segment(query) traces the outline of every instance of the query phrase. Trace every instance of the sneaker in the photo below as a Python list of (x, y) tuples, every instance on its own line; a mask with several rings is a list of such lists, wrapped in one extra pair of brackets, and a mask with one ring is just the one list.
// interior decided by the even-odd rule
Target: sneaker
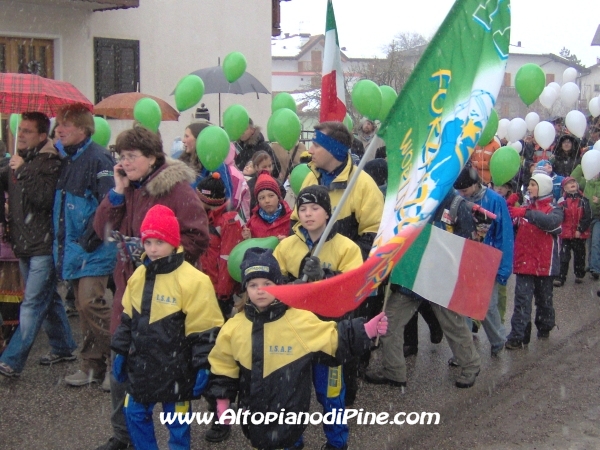
[(456, 379), (455, 384), (456, 387), (461, 388), (468, 388), (472, 387), (475, 383), (476, 379), (480, 372), (480, 370), (479, 370), (475, 373), (470, 373), (461, 372), (460, 376)]
[(83, 370), (78, 370), (77, 372), (64, 378), (66, 384), (73, 386), (84, 386), (93, 383), (100, 383), (100, 379), (94, 378), (92, 373), (88, 374), (82, 371)]
[(19, 377), (21, 374), (15, 371), (9, 366), (6, 363), (0, 362), (0, 374), (10, 378)]
[(546, 330), (538, 330), (537, 335), (538, 339), (548, 339), (549, 337), (550, 331)]
[(322, 445), (321, 450), (337, 449), (340, 450), (346, 450), (348, 449), (348, 445), (346, 444), (345, 443), (343, 447), (336, 447), (328, 443), (326, 443)]
[(459, 364), (456, 358), (453, 355), (448, 361), (448, 365), (452, 367), (459, 367)]
[(377, 371), (367, 371), (365, 374), (365, 381), (372, 384), (387, 384), (396, 387), (406, 387), (406, 382), (395, 381), (385, 377), (381, 372)]
[(72, 361), (76, 360), (76, 356), (72, 354), (66, 355), (58, 355), (51, 352), (39, 358), (39, 365), (50, 365), (61, 362), (66, 361)]
[(100, 386), (100, 387), (103, 392), (109, 392), (111, 391), (110, 376), (110, 372), (107, 370), (103, 381)]
[(417, 346), (405, 345), (403, 347), (403, 353), (405, 358), (410, 356), (415, 355), (418, 353), (418, 348)]
[(553, 286), (556, 287), (562, 287), (564, 285), (564, 281), (556, 279), (553, 282)]
[(205, 440), (209, 442), (216, 443), (221, 442), (229, 438), (231, 431), (231, 425), (225, 425), (213, 423), (210, 429), (206, 432), (204, 436)]
[(591, 271), (591, 275), (594, 280), (598, 280), (600, 278), (600, 274), (592, 272)]
[(575, 284), (579, 284), (583, 283), (583, 278), (576, 278), (575, 280)]
[(502, 347), (496, 348), (492, 348), (491, 351), (491, 357), (498, 357), (500, 353), (501, 353), (504, 348), (504, 345), (500, 346)]
[(106, 443), (96, 448), (96, 450), (122, 450), (134, 447), (131, 443), (126, 443), (121, 441), (114, 437), (111, 437)]
[(523, 341), (516, 339), (510, 339), (506, 341), (505, 346), (506, 350), (523, 349), (526, 344), (523, 343)]

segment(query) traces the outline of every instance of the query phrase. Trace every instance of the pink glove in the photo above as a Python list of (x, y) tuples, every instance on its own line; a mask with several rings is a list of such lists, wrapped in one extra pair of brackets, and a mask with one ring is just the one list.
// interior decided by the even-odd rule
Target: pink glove
[(364, 324), (365, 331), (368, 337), (371, 339), (375, 338), (378, 335), (386, 335), (388, 326), (388, 319), (384, 312), (382, 312)]
[[(217, 417), (220, 419), (223, 413), (228, 409), (230, 404), (230, 400), (228, 399), (218, 399), (216, 400), (217, 406), (216, 405), (217, 413)], [(231, 422), (230, 418), (224, 424), (228, 426)]]
[(527, 210), (526, 208), (522, 207), (513, 207), (509, 206), (508, 208), (509, 212), (511, 218), (515, 219), (516, 218), (524, 217)]

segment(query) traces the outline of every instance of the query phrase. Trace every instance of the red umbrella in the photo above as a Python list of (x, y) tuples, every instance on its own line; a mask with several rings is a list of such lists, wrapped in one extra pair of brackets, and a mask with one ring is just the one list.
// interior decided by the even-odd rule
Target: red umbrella
[(94, 106), (81, 92), (70, 83), (41, 77), (36, 75), (12, 73), (0, 73), (0, 113), (20, 113), (32, 111), (42, 112), (51, 117), (55, 117), (61, 107), (72, 104), (82, 104), (92, 112)]
[(112, 118), (121, 119), (134, 119), (133, 110), (138, 100), (147, 97), (153, 99), (157, 102), (161, 110), (163, 121), (178, 121), (179, 113), (165, 101), (155, 96), (134, 92), (130, 92), (111, 95), (94, 106), (94, 114), (107, 116)]

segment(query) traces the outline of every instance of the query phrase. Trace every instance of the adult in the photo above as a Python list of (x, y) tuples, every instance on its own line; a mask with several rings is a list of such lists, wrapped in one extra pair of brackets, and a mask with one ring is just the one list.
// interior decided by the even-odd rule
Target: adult
[(497, 216), (491, 223), (484, 221), (480, 222), (477, 227), (477, 232), (484, 244), (492, 246), (502, 252), (502, 257), (497, 273), (487, 314), (482, 324), (491, 346), (491, 355), (496, 357), (503, 348), (506, 338), (505, 330), (502, 323), (498, 306), (498, 292), (501, 286), (505, 286), (512, 272), (514, 241), (512, 222), (505, 199), (494, 191), (483, 185), (476, 171), (467, 164), (461, 172), (453, 186), (463, 198), (482, 207)]
[(278, 179), (279, 183), (284, 183), (295, 166), (300, 163), (300, 157), (306, 150), (306, 146), (300, 141), (289, 151), (285, 150), (278, 142), (271, 142), (270, 145), (281, 167), (281, 170)]
[(40, 359), (40, 364), (47, 365), (63, 361), (73, 361), (76, 357), (72, 353), (76, 347), (61, 298), (57, 291), (57, 281), (52, 252), (52, 221), (54, 194), (60, 171), (61, 163), (56, 150), (48, 137), (50, 122), (45, 114), (37, 112), (22, 113), (17, 133), (17, 153), (11, 157), (9, 164), (0, 174), (1, 193), (8, 191), (8, 227), (10, 240), (15, 255), (19, 260), (20, 269), (25, 285), (25, 292), (19, 313), (19, 325), (7, 348), (0, 358), (0, 373), (7, 376), (18, 376), (23, 369), (36, 337), (43, 324), (49, 339), (51, 351)]
[[(95, 232), (92, 225), (96, 208), (113, 185), (113, 160), (106, 149), (90, 140), (95, 128), (92, 113), (84, 106), (75, 104), (59, 109), (56, 119), (57, 125), (56, 131), (64, 156), (61, 162), (61, 169), (56, 188), (53, 217), (55, 238), (54, 245), (54, 259), (58, 275), (62, 280), (72, 280), (83, 340), (80, 356), (82, 360), (81, 369), (63, 379), (71, 386), (82, 386), (101, 381), (107, 374), (108, 360), (110, 356), (110, 337), (109, 328), (111, 303), (105, 297), (108, 278), (114, 267), (116, 247), (113, 243), (103, 241)], [(104, 378), (103, 387), (107, 387), (109, 378)]]
[(204, 176), (202, 175), (203, 167), (197, 155), (196, 146), (197, 139), (202, 130), (203, 130), (212, 124), (206, 121), (200, 121), (189, 124), (186, 128), (182, 139), (184, 151), (178, 159), (186, 164), (196, 172), (196, 179), (192, 182), (192, 187), (195, 188), (197, 184)]
[[(388, 317), (389, 333), (381, 337), (383, 362), (383, 367), (379, 370), (370, 370), (365, 373), (365, 380), (370, 383), (377, 384), (386, 384), (396, 387), (405, 387), (407, 383), (406, 364), (404, 353), (404, 337), (405, 327), (417, 311), (425, 299), (412, 291), (398, 284), (394, 283), (395, 273), (392, 272), (390, 288), (392, 292), (387, 303), (386, 313)], [(431, 307), (451, 348), (457, 363), (461, 368), (461, 373), (454, 383), (458, 388), (468, 388), (474, 385), (480, 370), (480, 358), (474, 346), (470, 328), (468, 327), (464, 317), (437, 304), (431, 303)], [(432, 219), (433, 224), (446, 231), (451, 232), (466, 239), (472, 238), (475, 231), (475, 225), (469, 209), (464, 201), (459, 203), (454, 218), (450, 212), (456, 196), (451, 190), (436, 211)]]
[[(378, 158), (385, 158), (385, 142), (376, 134), (377, 128), (375, 122), (365, 117), (366, 118), (361, 119), (357, 136), (358, 141), (362, 144), (363, 150), (361, 155), (359, 149), (357, 154), (361, 159), (364, 157), (364, 153), (372, 141), (375, 141), (376, 149), (376, 153), (369, 159)], [(352, 143), (351, 147), (357, 148), (356, 144)], [(354, 152), (357, 152), (356, 148)]]
[[(127, 282), (139, 263), (138, 259), (141, 254), (140, 237), (140, 226), (147, 212), (152, 206), (159, 204), (169, 207), (175, 214), (180, 224), (181, 242), (185, 252), (185, 259), (192, 264), (196, 263), (201, 253), (205, 251), (208, 245), (208, 222), (205, 211), (190, 183), (194, 181), (196, 176), (195, 172), (180, 161), (165, 158), (161, 138), (143, 127), (139, 126), (121, 133), (116, 139), (116, 151), (120, 156), (118, 164), (114, 166), (114, 187), (101, 203), (94, 219), (94, 228), (100, 236), (111, 236), (121, 242), (119, 254), (113, 276), (116, 286), (113, 302), (110, 330), (113, 334), (119, 324), (123, 308), (121, 303)], [(128, 448), (131, 444), (122, 408), (128, 383), (118, 383), (112, 375), (110, 379), (112, 408), (111, 421), (114, 435), (99, 450), (116, 450)]]
[(571, 135), (564, 135), (559, 138), (557, 146), (554, 152), (554, 158), (552, 162), (552, 166), (555, 173), (560, 176), (565, 177), (569, 176), (580, 163), (580, 157), (579, 153), (580, 149), (580, 140)]
[(238, 169), (242, 172), (256, 151), (263, 150), (271, 155), (273, 162), (273, 169), (272, 176), (277, 179), (282, 169), (280, 163), (270, 145), (266, 142), (262, 133), (260, 127), (254, 125), (253, 120), (250, 119), (247, 129), (236, 143), (237, 154), (235, 158), (235, 163)]

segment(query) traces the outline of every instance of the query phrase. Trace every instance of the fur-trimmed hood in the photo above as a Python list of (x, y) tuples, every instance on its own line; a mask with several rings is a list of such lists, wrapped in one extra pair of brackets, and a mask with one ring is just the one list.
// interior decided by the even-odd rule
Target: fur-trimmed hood
[(194, 170), (184, 163), (184, 162), (167, 157), (164, 165), (155, 172), (145, 186), (146, 189), (149, 194), (154, 197), (160, 197), (169, 193), (175, 185), (183, 181), (190, 183), (190, 184), (196, 180), (196, 174)]
[(253, 133), (247, 141), (243, 143), (244, 145), (249, 146), (253, 146), (253, 147), (257, 145), (261, 142), (265, 141), (264, 135), (262, 134), (261, 129), (258, 125), (254, 127), (254, 131)]

